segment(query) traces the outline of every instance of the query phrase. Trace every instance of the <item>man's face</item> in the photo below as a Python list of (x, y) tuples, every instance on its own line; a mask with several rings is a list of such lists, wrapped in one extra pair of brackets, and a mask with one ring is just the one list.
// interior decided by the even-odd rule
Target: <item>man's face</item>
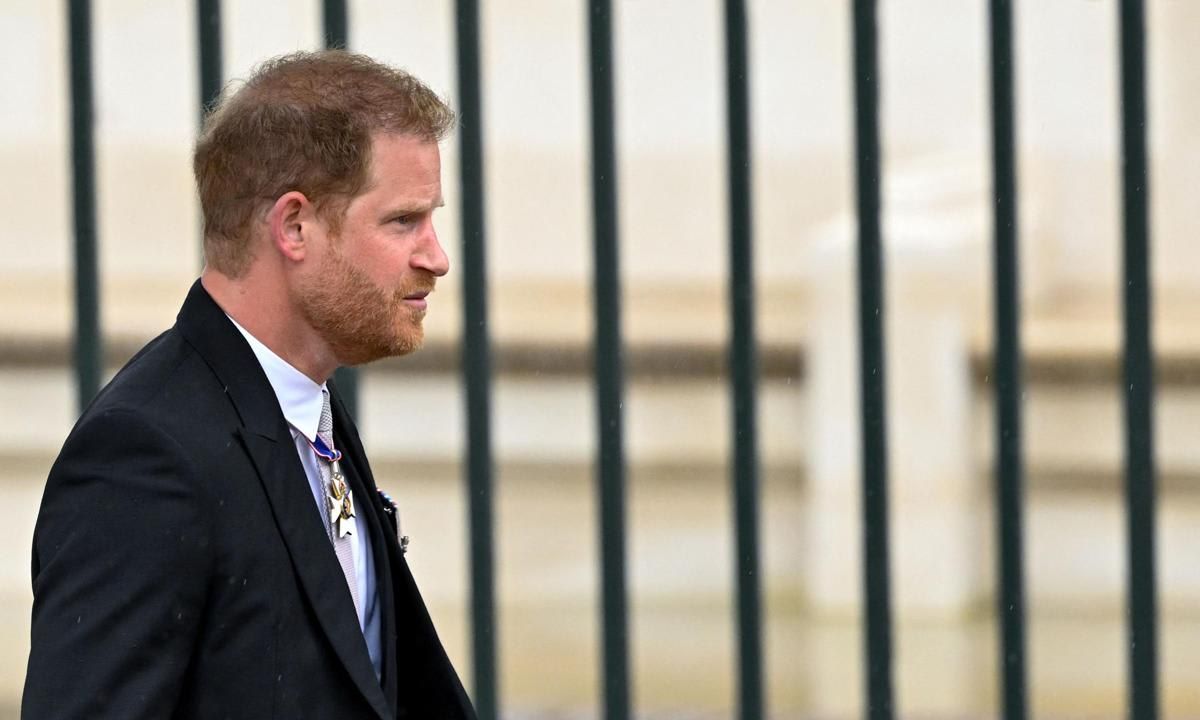
[(448, 272), (448, 260), (439, 242), (432, 221), (433, 210), (442, 205), (439, 150), (436, 142), (395, 134), (377, 134), (373, 139), (371, 181), (366, 190), (350, 201), (337, 235), (327, 234), (313, 272), (305, 275), (295, 300), (311, 326), (322, 336), (341, 365), (358, 365), (383, 357), (408, 354), (421, 346), (428, 293), (433, 291), (436, 279)]

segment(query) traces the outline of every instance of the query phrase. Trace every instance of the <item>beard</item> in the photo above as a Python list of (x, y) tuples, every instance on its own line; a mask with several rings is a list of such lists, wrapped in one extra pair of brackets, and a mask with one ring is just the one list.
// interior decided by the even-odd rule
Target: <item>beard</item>
[(403, 298), (417, 292), (434, 290), (434, 277), (423, 273), (412, 277), (390, 294), (377, 286), (363, 271), (349, 263), (336, 248), (331, 252), (317, 276), (301, 288), (297, 302), (306, 320), (324, 339), (342, 366), (361, 365), (378, 359), (409, 354), (422, 346), (424, 311), (409, 306)]

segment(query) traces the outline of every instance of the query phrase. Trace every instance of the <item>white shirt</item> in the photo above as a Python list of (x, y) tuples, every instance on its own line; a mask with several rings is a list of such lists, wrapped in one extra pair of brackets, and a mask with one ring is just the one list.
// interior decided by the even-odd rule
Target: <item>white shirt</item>
[[(249, 344), (273, 389), (285, 418), (289, 424), (294, 443), (313, 495), (316, 511), (321, 514), (323, 525), (326, 511), (325, 492), (318, 463), (319, 459), (310, 443), (315, 441), (323, 403), (324, 383), (318, 384), (281, 358), (231, 318), (229, 318)], [(351, 546), (360, 603), (358, 618), (377, 677), (381, 677), (382, 661), (380, 630), (380, 610), (376, 591), (375, 572), (369, 534), (358, 530), (358, 517), (349, 519), (352, 541)], [(365, 498), (356, 499), (355, 504), (369, 501)], [(338, 446), (338, 438), (334, 436), (334, 445)]]

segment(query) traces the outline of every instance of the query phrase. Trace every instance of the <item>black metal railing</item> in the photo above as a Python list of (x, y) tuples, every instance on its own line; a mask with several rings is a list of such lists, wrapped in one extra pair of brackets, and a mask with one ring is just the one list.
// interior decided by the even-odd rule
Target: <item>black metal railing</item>
[(1153, 421), (1154, 383), (1149, 246), (1149, 185), (1146, 134), (1144, 6), (1141, 0), (1121, 0), (1119, 7), (1122, 128), (1122, 157), (1124, 248), (1124, 378), (1128, 535), (1129, 687), (1129, 710), (1131, 718), (1153, 720), (1158, 717), (1158, 702), (1155, 551), (1155, 474)]
[(595, 377), (598, 432), (597, 478), (603, 627), (603, 669), (604, 715), (608, 720), (628, 720), (631, 704), (626, 578), (625, 466), (623, 432), (623, 366), (620, 315), (620, 269), (618, 251), (618, 203), (612, 24), (612, 10), (610, 0), (589, 0), (588, 24), (590, 57), (591, 145), (594, 253)]
[[(1129, 571), (1129, 715), (1140, 720), (1158, 717), (1156, 577), (1154, 563), (1155, 485), (1153, 414), (1154, 393), (1147, 169), (1144, 6), (1141, 0), (1119, 1), (1124, 216), (1124, 375)], [(594, 355), (598, 445), (596, 472), (602, 600), (604, 717), (627, 720), (633, 707), (627, 620), (623, 347), (620, 318), (620, 279), (612, 5), (608, 0), (588, 0), (595, 320)], [(894, 714), (888, 538), (884, 240), (881, 222), (881, 143), (876, 0), (855, 0), (852, 6), (858, 255), (857, 272), (861, 407), (865, 714), (873, 720), (889, 720)], [(994, 214), (996, 476), (999, 660), (1003, 716), (1015, 720), (1027, 716), (1022, 512), (1023, 470), (1017, 155), (1015, 134), (1013, 1), (989, 0)], [(735, 512), (738, 714), (745, 720), (765, 718), (759, 536), (759, 464), (756, 427), (758, 352), (755, 330), (749, 41), (751, 24), (743, 0), (726, 0), (724, 7), (727, 94), (731, 325), (732, 335), (727, 355), (733, 411), (731, 482)], [(490, 403), (492, 369), (488, 334), (483, 125), (477, 0), (458, 0), (456, 25), (461, 155), (464, 312), (462, 368), (466, 397), (474, 697), (483, 720), (501, 715), (497, 687)], [(80, 408), (97, 393), (101, 377), (91, 25), (89, 0), (68, 0), (73, 178), (75, 299), (74, 363)], [(196, 0), (200, 116), (213, 107), (222, 85), (220, 0)], [(324, 45), (348, 47), (350, 22), (345, 2), (322, 2)], [(355, 376), (340, 374), (338, 381), (353, 407), (357, 393)]]
[(74, 221), (74, 295), (75, 305), (74, 362), (76, 374), (77, 400), (80, 410), (87, 406), (100, 388), (103, 353), (99, 319), (100, 315), (95, 164), (91, 2), (87, 0), (70, 0), (68, 7), (69, 18), (73, 217)]
[(737, 599), (738, 694), (741, 720), (760, 720), (765, 717), (762, 671), (761, 595), (759, 537), (759, 465), (757, 431), (757, 346), (755, 324), (753, 261), (752, 165), (746, 6), (742, 0), (727, 0), (725, 4), (730, 248), (731, 339), (729, 348), (732, 401), (733, 493), (735, 516), (735, 575)]
[(893, 714), (892, 665), (892, 639), (889, 580), (887, 481), (887, 456), (883, 268), (881, 220), (881, 163), (878, 116), (879, 77), (877, 59), (876, 0), (855, 0), (853, 20), (855, 124), (857, 159), (858, 269), (858, 299), (862, 460), (862, 512), (866, 678), (866, 715), (873, 720), (888, 720)]
[(221, 23), (221, 0), (198, 0), (196, 5), (197, 11), (197, 32), (199, 80), (199, 104), (201, 125), (206, 116), (215, 106), (219, 99), (224, 80)]
[(322, 22), (324, 47), (329, 48), (336, 48), (345, 49), (349, 48), (349, 35), (350, 19), (346, 0), (322, 0)]
[(1010, 0), (990, 0), (990, 14), (992, 102), (992, 146), (994, 209), (994, 296), (995, 336), (993, 351), (996, 447), (995, 500), (998, 544), (997, 565), (999, 584), (996, 600), (999, 631), (999, 663), (1001, 683), (1002, 715), (1007, 720), (1023, 720), (1026, 716), (1022, 500), (1024, 477), (1022, 446), (1022, 369), (1021, 362), (1019, 269), (1016, 178), (1016, 161), (1012, 24), (1012, 8)]
[(460, 170), (462, 198), (462, 248), (463, 308), (462, 369), (467, 411), (467, 454), (466, 463), (470, 542), (472, 650), (474, 699), (480, 720), (495, 720), (499, 715), (495, 622), (491, 426), (491, 369), (487, 314), (487, 285), (484, 193), (483, 110), (480, 86), (479, 15), (477, 0), (457, 0), (457, 41), (459, 108)]

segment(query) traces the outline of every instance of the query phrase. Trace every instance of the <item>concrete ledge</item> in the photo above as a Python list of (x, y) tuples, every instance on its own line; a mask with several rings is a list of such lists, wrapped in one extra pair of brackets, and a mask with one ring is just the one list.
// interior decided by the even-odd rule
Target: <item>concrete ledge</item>
[[(626, 372), (637, 377), (717, 378), (727, 374), (728, 354), (724, 346), (714, 344), (666, 342), (658, 343), (645, 342), (626, 345)], [(502, 375), (565, 377), (586, 375), (592, 373), (593, 349), (588, 344), (560, 342), (508, 341), (494, 344), (492, 350), (494, 372)], [(0, 369), (65, 368), (71, 365), (73, 349), (68, 339), (26, 336), (0, 336)], [(414, 355), (381, 361), (368, 367), (367, 372), (395, 372), (442, 375), (461, 371), (461, 346), (458, 342), (432, 341)], [(764, 345), (759, 350), (760, 374), (765, 378), (798, 378), (804, 375), (803, 356), (798, 346)], [(104, 339), (105, 366), (111, 370), (119, 368), (151, 338), (122, 336), (111, 336)]]
[[(626, 372), (632, 377), (648, 379), (672, 379), (723, 378), (728, 373), (728, 351), (724, 345), (700, 342), (641, 342), (627, 343), (625, 350)], [(592, 373), (593, 349), (588, 343), (513, 340), (493, 343), (492, 356), (494, 374), (518, 377), (577, 377)], [(1026, 353), (1024, 375), (1026, 383), (1078, 387), (1120, 383), (1123, 358), (1108, 351), (1072, 351), (1034, 350)], [(73, 349), (68, 338), (25, 335), (0, 336), (0, 369), (61, 368), (70, 366)], [(443, 375), (461, 371), (461, 345), (455, 341), (437, 340), (411, 356), (385, 360), (370, 366), (367, 372), (430, 374)], [(764, 343), (759, 346), (759, 369), (762, 379), (803, 379), (806, 373), (805, 352), (800, 341), (795, 344)], [(1156, 362), (1156, 381), (1159, 387), (1200, 387), (1200, 347), (1192, 351), (1159, 352)], [(105, 364), (111, 371), (119, 368), (151, 338), (114, 334), (104, 339)], [(991, 352), (974, 350), (970, 359), (972, 375), (977, 385), (989, 382), (992, 374)]]
[[(1081, 468), (1034, 465), (1026, 470), (1026, 491), (1031, 499), (1067, 496), (1114, 496), (1123, 492), (1125, 479), (1122, 472), (1108, 467)], [(626, 482), (631, 486), (646, 483), (713, 488), (729, 483), (730, 469), (723, 463), (654, 461), (629, 464)], [(586, 485), (594, 481), (593, 466), (587, 463), (544, 461), (499, 458), (494, 462), (496, 483)], [(436, 458), (417, 458), (387, 453), (375, 453), (372, 458), (373, 472), (380, 478), (404, 478), (404, 482), (451, 484), (463, 482), (465, 470), (461, 462)], [(30, 481), (43, 482), (54, 459), (52, 454), (34, 450), (0, 450), (0, 462), (7, 470), (0, 475), (0, 484)], [(1159, 470), (1157, 492), (1160, 499), (1200, 499), (1200, 472)], [(760, 465), (760, 483), (765, 488), (778, 487), (804, 491), (808, 482), (802, 464), (775, 462)]]
[[(1079, 387), (1121, 383), (1123, 358), (1108, 351), (1082, 352), (1037, 351), (1026, 354), (1024, 373), (1025, 383)], [(1188, 352), (1158, 353), (1155, 362), (1156, 385), (1162, 387), (1200, 387), (1200, 349)], [(990, 381), (993, 366), (990, 354), (974, 352), (971, 358), (972, 375), (977, 383)]]

